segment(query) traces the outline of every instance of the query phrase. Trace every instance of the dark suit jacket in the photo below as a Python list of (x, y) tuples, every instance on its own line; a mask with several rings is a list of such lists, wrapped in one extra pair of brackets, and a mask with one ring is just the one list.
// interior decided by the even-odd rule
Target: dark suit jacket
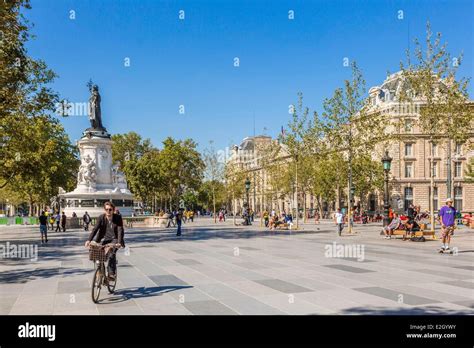
[[(106, 233), (106, 227), (107, 229), (106, 220), (106, 215), (102, 213), (97, 219), (97, 221), (88, 238), (88, 241), (92, 241), (95, 236), (95, 241), (98, 242), (102, 240)], [(118, 240), (118, 243), (125, 247), (124, 238), (124, 234), (123, 221), (121, 216), (117, 214), (113, 214), (112, 219), (112, 223), (116, 239)]]

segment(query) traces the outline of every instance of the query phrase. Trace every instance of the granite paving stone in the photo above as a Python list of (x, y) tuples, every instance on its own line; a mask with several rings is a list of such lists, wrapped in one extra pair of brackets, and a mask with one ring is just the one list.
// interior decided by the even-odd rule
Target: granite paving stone
[[(403, 242), (399, 239), (385, 240), (379, 235), (381, 224), (355, 225), (356, 235), (350, 236), (345, 232), (338, 238), (332, 222), (323, 220), (316, 226), (312, 223), (302, 223), (298, 231), (268, 231), (257, 222), (250, 226), (234, 226), (232, 220), (216, 223), (206, 216), (184, 224), (182, 238), (175, 237), (175, 228), (137, 227), (126, 229), (127, 254), (123, 249), (118, 252), (118, 279), (116, 291), (113, 295), (103, 289), (99, 305), (91, 302), (90, 289), (94, 267), (84, 247), (85, 233), (80, 229), (70, 229), (67, 234), (51, 234), (48, 246), (40, 245), (37, 261), (6, 259), (0, 259), (0, 314), (89, 315), (118, 315), (122, 314), (143, 315), (197, 315), (220, 314), (224, 315), (341, 314), (474, 314), (474, 285), (472, 255), (474, 236), (468, 229), (459, 228), (452, 246), (459, 247), (458, 255), (445, 255), (436, 253), (440, 241), (428, 241), (424, 243)], [(0, 243), (10, 241), (37, 243), (38, 235), (37, 226), (2, 226), (0, 228)], [(334, 243), (348, 245), (363, 245), (365, 254), (361, 262), (347, 254), (340, 257), (327, 257), (325, 250)], [(401, 294), (404, 301), (398, 302)]]

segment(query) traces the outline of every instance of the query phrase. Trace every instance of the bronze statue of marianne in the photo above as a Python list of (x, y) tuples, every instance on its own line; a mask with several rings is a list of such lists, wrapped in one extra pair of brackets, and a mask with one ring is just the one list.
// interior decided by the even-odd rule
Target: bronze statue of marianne
[(101, 102), (101, 98), (99, 93), (99, 89), (97, 85), (94, 85), (90, 87), (91, 95), (89, 101), (89, 119), (91, 123), (92, 128), (101, 130), (104, 129), (103, 124), (102, 126), (101, 112), (101, 108), (100, 104)]

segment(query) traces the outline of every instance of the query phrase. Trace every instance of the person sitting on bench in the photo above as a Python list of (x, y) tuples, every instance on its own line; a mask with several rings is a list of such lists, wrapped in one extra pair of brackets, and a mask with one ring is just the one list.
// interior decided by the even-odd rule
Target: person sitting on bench
[(274, 230), (279, 223), (278, 219), (278, 215), (276, 214), (274, 215), (270, 218), (269, 224), (269, 228), (270, 230)]
[(398, 229), (398, 228), (401, 223), (401, 221), (397, 213), (394, 212), (393, 214), (393, 218), (390, 223), (390, 224), (384, 227), (383, 231), (385, 235), (384, 239), (391, 239), (391, 236), (394, 230)]
[(410, 238), (412, 238), (415, 236), (415, 232), (416, 232), (420, 231), (420, 227), (418, 223), (416, 222), (414, 218), (409, 218), (405, 225), (407, 230), (410, 234)]

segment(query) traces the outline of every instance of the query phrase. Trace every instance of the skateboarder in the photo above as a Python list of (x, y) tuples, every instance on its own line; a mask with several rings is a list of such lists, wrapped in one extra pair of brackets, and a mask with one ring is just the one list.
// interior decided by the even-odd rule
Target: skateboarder
[(439, 221), (441, 225), (441, 231), (442, 245), (439, 251), (440, 253), (447, 252), (451, 253), (450, 244), (451, 236), (454, 234), (455, 224), (456, 209), (452, 206), (454, 201), (449, 197), (446, 201), (446, 205), (441, 208), (438, 214), (439, 216)]

